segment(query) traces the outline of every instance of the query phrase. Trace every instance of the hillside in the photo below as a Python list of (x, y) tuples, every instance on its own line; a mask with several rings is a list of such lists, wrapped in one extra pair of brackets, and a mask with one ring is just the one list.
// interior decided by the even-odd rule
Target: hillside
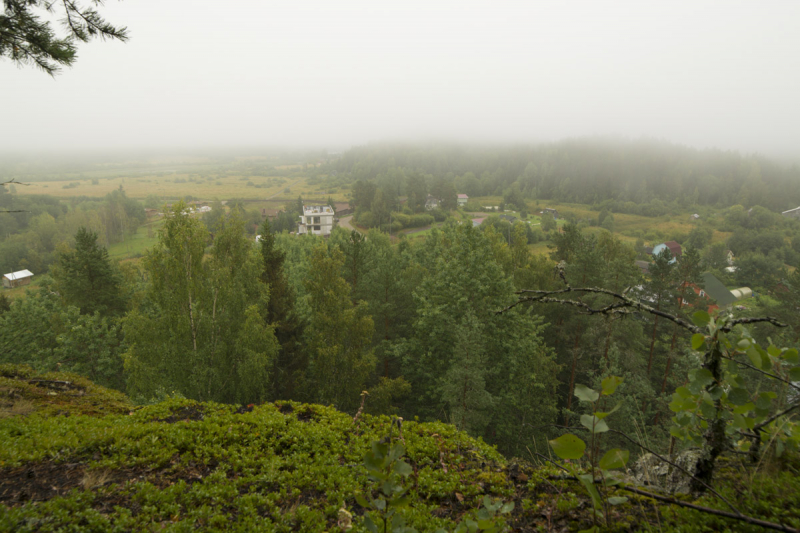
[[(37, 375), (27, 368), (4, 365), (0, 375), (0, 531), (338, 531), (342, 507), (353, 515), (353, 531), (365, 531), (362, 509), (355, 496), (375, 488), (363, 457), (373, 443), (393, 434), (393, 442), (400, 442), (391, 417), (360, 416), (357, 420), (330, 407), (286, 402), (241, 407), (172, 399), (147, 407), (133, 407), (124, 396), (71, 374)], [(420, 531), (455, 530), (456, 524), (486, 514), (483, 498), (515, 504), (506, 517), (510, 531), (566, 531), (591, 527), (591, 503), (586, 493), (554, 466), (534, 466), (522, 461), (504, 459), (491, 447), (445, 424), (408, 421), (401, 425), (410, 472), (399, 482), (409, 489), (410, 503), (403, 513), (409, 525)], [(745, 513), (800, 526), (800, 486), (796, 475), (798, 463), (796, 458), (779, 464), (746, 469), (731, 462), (725, 471), (723, 493)], [(759, 530), (733, 521), (660, 504), (650, 499), (627, 493), (631, 500), (610, 512), (609, 530)], [(720, 506), (706, 497), (701, 505)]]

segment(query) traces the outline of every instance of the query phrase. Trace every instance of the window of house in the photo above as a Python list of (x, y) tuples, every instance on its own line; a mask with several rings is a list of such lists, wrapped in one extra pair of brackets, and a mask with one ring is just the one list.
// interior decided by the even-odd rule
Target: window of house
[(313, 226), (314, 231), (320, 231), (320, 226), (318, 225), (314, 225), (316, 226)]
[(320, 217), (314, 217), (314, 222), (315, 224), (319, 224), (320, 222)]
[(705, 293), (702, 289), (699, 294), (700, 297), (705, 297)]

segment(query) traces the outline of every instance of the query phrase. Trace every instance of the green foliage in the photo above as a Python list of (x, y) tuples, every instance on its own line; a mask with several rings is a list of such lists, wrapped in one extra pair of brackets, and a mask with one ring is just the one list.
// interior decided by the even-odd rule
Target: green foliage
[[(606, 412), (599, 411), (600, 401), (612, 395), (623, 380), (615, 375), (603, 379), (601, 390), (597, 391), (582, 385), (575, 385), (575, 395), (581, 402), (592, 405), (592, 414), (586, 414), (581, 417), (581, 423), (591, 434), (589, 459), (590, 473), (580, 473), (572, 464), (568, 467), (572, 473), (584, 486), (591, 498), (595, 513), (592, 517), (603, 516), (607, 525), (609, 525), (609, 512), (606, 504), (617, 505), (627, 502), (629, 498), (620, 496), (608, 497), (603, 489), (617, 485), (620, 481), (613, 476), (612, 470), (624, 468), (629, 460), (629, 451), (616, 448), (610, 449), (600, 458), (597, 446), (596, 435), (610, 431), (605, 418), (616, 411), (619, 405)], [(570, 433), (566, 433), (558, 438), (548, 442), (557, 456), (566, 460), (579, 460), (583, 458), (587, 445), (582, 439)], [(602, 487), (598, 487), (595, 477), (595, 469), (600, 471)]]
[(268, 219), (264, 219), (261, 229), (260, 252), (262, 262), (260, 276), (261, 281), (269, 291), (269, 299), (267, 303), (266, 322), (274, 328), (276, 338), (281, 348), (276, 360), (272, 377), (272, 396), (278, 399), (297, 399), (303, 373), (308, 363), (305, 350), (302, 345), (303, 325), (295, 309), (295, 293), (283, 268), (286, 256), (285, 252), (276, 246), (276, 240)]
[[(691, 348), (704, 353), (703, 366), (690, 370), (688, 384), (677, 388), (669, 406), (674, 415), (671, 435), (693, 445), (708, 446), (709, 430), (715, 423), (721, 424), (727, 445), (757, 457), (773, 448), (776, 455), (781, 456), (786, 450), (797, 451), (800, 444), (800, 434), (797, 424), (790, 415), (791, 408), (798, 403), (796, 382), (800, 376), (800, 357), (796, 348), (779, 348), (771, 344), (765, 349), (757, 343), (750, 333), (740, 327), (728, 332), (724, 331), (730, 318), (724, 316), (714, 319), (701, 311), (694, 315), (695, 324), (707, 331), (693, 335)], [(771, 376), (772, 380), (763, 382), (764, 374)]]
[(366, 388), (366, 380), (375, 367), (375, 359), (370, 344), (373, 333), (373, 321), (366, 313), (366, 305), (362, 303), (354, 305), (350, 298), (350, 288), (340, 274), (344, 263), (344, 255), (338, 248), (328, 249), (324, 242), (320, 240), (313, 249), (310, 267), (305, 284), (311, 312), (309, 318), (310, 327), (306, 329), (308, 353), (310, 362), (307, 375), (306, 396), (319, 402), (331, 403), (343, 410), (355, 411), (360, 392)]
[(143, 261), (150, 280), (146, 298), (140, 308), (128, 314), (124, 322), (125, 335), (130, 347), (125, 359), (131, 394), (144, 400), (156, 396), (159, 390), (176, 390), (188, 398), (247, 403), (265, 400), (269, 393), (270, 371), (279, 347), (272, 328), (265, 320), (268, 297), (266, 287), (260, 282), (261, 258), (244, 235), (241, 219), (233, 214), (215, 236), (209, 260), (204, 262), (204, 252), (209, 234), (201, 222), (182, 213), (185, 205), (180, 201), (167, 216), (159, 237), (159, 245), (148, 252)]
[(375, 491), (370, 490), (363, 494), (356, 494), (356, 500), (363, 507), (372, 512), (364, 516), (364, 523), (368, 530), (374, 533), (380, 532), (413, 533), (417, 530), (406, 526), (406, 519), (402, 511), (410, 505), (410, 499), (407, 494), (408, 490), (404, 485), (407, 477), (414, 472), (412, 467), (401, 459), (405, 452), (403, 445), (398, 442), (392, 443), (391, 436), (388, 444), (376, 441), (371, 444), (371, 450), (364, 456), (364, 465), (368, 473), (368, 478), (375, 483)]
[(555, 413), (553, 395), (555, 366), (550, 352), (543, 344), (538, 320), (526, 310), (518, 308), (499, 316), (496, 312), (516, 300), (511, 276), (498, 265), (490, 237), (469, 225), (447, 225), (443, 232), (432, 233), (418, 253), (420, 265), (429, 273), (415, 289), (416, 314), (411, 337), (396, 344), (402, 359), (402, 375), (413, 385), (412, 399), (405, 405), (410, 413), (429, 418), (439, 417), (445, 411), (449, 419), (497, 443), (505, 453), (523, 453), (534, 432), (529, 428), (551, 422)]
[(125, 308), (120, 289), (121, 280), (119, 274), (115, 271), (108, 257), (107, 249), (98, 245), (96, 233), (81, 227), (75, 235), (75, 251), (63, 252), (59, 254), (58, 268), (54, 270), (53, 275), (56, 280), (59, 291), (67, 304), (76, 306), (85, 314), (92, 314), (96, 312), (112, 315), (122, 314)]
[(54, 33), (49, 21), (43, 20), (40, 16), (53, 11), (52, 3), (41, 0), (7, 0), (4, 2), (5, 12), (0, 17), (0, 56), (6, 56), (18, 64), (33, 64), (52, 76), (60, 69), (60, 65), (71, 66), (76, 58), (75, 40), (84, 42), (96, 37), (117, 39), (125, 42), (128, 37), (126, 27), (115, 27), (103, 19), (94, 8), (82, 8), (78, 3), (68, 2), (63, 3), (63, 15), (69, 22), (66, 26), (68, 33), (64, 38)]

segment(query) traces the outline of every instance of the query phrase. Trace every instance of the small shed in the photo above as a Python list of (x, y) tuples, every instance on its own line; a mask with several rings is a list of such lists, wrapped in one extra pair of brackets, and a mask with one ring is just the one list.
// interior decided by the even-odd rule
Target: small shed
[(458, 206), (462, 207), (466, 205), (469, 199), (468, 195), (466, 194), (458, 194), (457, 197)]
[(702, 275), (705, 292), (709, 298), (713, 299), (720, 308), (726, 308), (736, 301), (736, 296), (722, 284), (722, 282), (711, 273), (705, 273)]
[(640, 269), (642, 274), (649, 274), (649, 268), (650, 264), (648, 261), (636, 260), (635, 265)]
[(13, 288), (29, 284), (34, 274), (28, 270), (23, 270), (10, 273), (4, 275), (2, 280), (4, 288)]

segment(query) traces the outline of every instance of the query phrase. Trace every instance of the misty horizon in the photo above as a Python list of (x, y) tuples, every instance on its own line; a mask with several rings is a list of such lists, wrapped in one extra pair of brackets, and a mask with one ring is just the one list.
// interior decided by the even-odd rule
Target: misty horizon
[(92, 41), (78, 46), (78, 62), (52, 78), (31, 66), (19, 68), (6, 58), (0, 60), (6, 123), (0, 142), (1, 153), (105, 152), (255, 149), (325, 149), (332, 152), (373, 143), (544, 144), (575, 138), (610, 138), (628, 141), (655, 140), (696, 148), (755, 153), (789, 161), (800, 159), (795, 141), (800, 138), (800, 74), (793, 66), (794, 50), (800, 49), (793, 23), (800, 19), (800, 5), (788, 1), (757, 5), (744, 2), (677, 3), (659, 7), (624, 1), (609, 6), (580, 2), (556, 5), (539, 3), (408, 3), (386, 6), (315, 3), (289, 6), (240, 1), (234, 9), (220, 10), (205, 0), (189, 10), (148, 0), (106, 3), (100, 13), (112, 23), (130, 28), (129, 43)]

